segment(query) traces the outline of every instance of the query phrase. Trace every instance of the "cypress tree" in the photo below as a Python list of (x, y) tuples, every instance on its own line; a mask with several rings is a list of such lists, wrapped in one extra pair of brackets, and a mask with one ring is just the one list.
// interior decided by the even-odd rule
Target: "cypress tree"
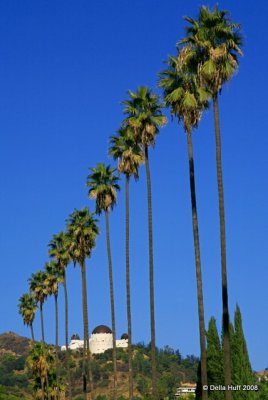
[(232, 380), (232, 385), (236, 385), (236, 381), (234, 377), (234, 372), (236, 368), (235, 363), (236, 365), (236, 358), (235, 354), (236, 348), (235, 341), (236, 343), (235, 337), (235, 333), (234, 326), (230, 321), (229, 327), (230, 343), (231, 355), (232, 353), (231, 362)]
[[(216, 325), (216, 320), (213, 316), (209, 322), (207, 334), (207, 360), (208, 382), (208, 386), (213, 385), (217, 386), (224, 385), (223, 366), (223, 357), (221, 345)], [(224, 391), (214, 390), (216, 391), (209, 391), (209, 399), (220, 400), (224, 398)]]
[[(244, 335), (242, 324), (242, 318), (240, 309), (238, 305), (236, 307), (234, 319), (234, 332), (232, 336), (231, 342), (232, 352), (232, 385), (254, 385), (256, 382), (251, 366), (248, 353), (246, 342)], [(254, 391), (246, 390), (240, 390), (236, 392), (235, 391), (233, 396), (234, 400), (252, 400), (256, 398), (256, 394)]]

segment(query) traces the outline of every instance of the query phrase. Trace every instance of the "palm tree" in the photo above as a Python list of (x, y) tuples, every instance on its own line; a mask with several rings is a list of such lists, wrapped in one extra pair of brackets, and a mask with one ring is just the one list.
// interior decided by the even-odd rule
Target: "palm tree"
[(202, 388), (207, 385), (206, 339), (204, 310), (201, 265), (198, 220), (196, 198), (195, 184), (194, 161), (192, 139), (192, 129), (197, 127), (200, 120), (203, 109), (208, 106), (209, 93), (197, 86), (196, 75), (192, 74), (189, 70), (181, 66), (180, 57), (176, 57), (170, 57), (167, 63), (168, 68), (160, 73), (160, 78), (159, 86), (163, 89), (166, 105), (171, 108), (171, 115), (177, 117), (179, 121), (183, 122), (187, 137), (189, 168), (192, 214), (193, 236), (194, 240), (196, 273), (198, 302), (199, 329), (200, 339), (201, 367), (202, 399), (208, 400), (208, 392)]
[(39, 271), (34, 274), (32, 274), (30, 280), (29, 278), (29, 283), (30, 291), (33, 296), (35, 299), (39, 304), (41, 323), (41, 325), (42, 341), (45, 342), (44, 326), (43, 311), (43, 305), (46, 298), (48, 294), (47, 288), (45, 284), (45, 281), (47, 277), (47, 274), (43, 271)]
[(88, 315), (87, 295), (86, 272), (86, 258), (90, 257), (95, 244), (96, 238), (99, 233), (99, 229), (97, 223), (97, 221), (87, 208), (83, 208), (82, 210), (75, 210), (69, 217), (67, 221), (67, 229), (70, 239), (70, 246), (71, 256), (74, 264), (78, 263), (81, 269), (82, 283), (82, 301), (83, 313), (84, 335), (83, 367), (83, 388), (85, 400), (87, 399), (87, 374), (89, 371), (89, 378), (92, 392), (92, 379), (91, 368), (88, 364), (88, 358), (91, 357), (89, 349), (89, 338)]
[(100, 162), (95, 168), (90, 168), (91, 174), (87, 178), (87, 185), (89, 188), (89, 193), (88, 191), (89, 198), (96, 199), (96, 214), (100, 215), (104, 211), (105, 215), (106, 229), (106, 235), (107, 249), (109, 273), (110, 291), (111, 314), (112, 324), (113, 350), (113, 363), (114, 385), (114, 396), (116, 395), (117, 379), (116, 354), (116, 337), (115, 314), (114, 298), (113, 279), (112, 261), (110, 240), (109, 217), (109, 213), (116, 203), (117, 191), (120, 190), (118, 183), (119, 178), (114, 174), (116, 170)]
[(46, 278), (45, 282), (44, 282), (47, 288), (47, 291), (48, 295), (52, 295), (54, 296), (55, 304), (55, 341), (56, 349), (58, 349), (58, 291), (59, 285), (62, 281), (62, 272), (57, 262), (55, 261), (50, 261), (45, 264), (45, 271), (47, 275)]
[(55, 261), (51, 261), (46, 263), (45, 268), (47, 275), (45, 282), (46, 288), (47, 286), (48, 295), (53, 295), (55, 303), (55, 336), (56, 358), (56, 372), (57, 392), (57, 399), (59, 399), (59, 376), (58, 353), (59, 348), (58, 333), (58, 289), (59, 285), (62, 281), (62, 271), (59, 267), (59, 264)]
[[(228, 11), (220, 11), (217, 6), (212, 11), (207, 7), (201, 6), (197, 20), (187, 17), (184, 19), (191, 24), (186, 30), (187, 36), (178, 43), (188, 46), (188, 60), (195, 59), (196, 68), (201, 84), (205, 86), (211, 93), (213, 101), (215, 133), (218, 194), (219, 204), (220, 232), (221, 262), (222, 288), (223, 320), (223, 338), (224, 372), (225, 386), (231, 385), (231, 362), (230, 345), (228, 295), (227, 276), (226, 249), (225, 216), (223, 183), (221, 153), (221, 143), (218, 96), (221, 92), (223, 84), (227, 81), (231, 79), (238, 67), (238, 55), (242, 55), (241, 47), (242, 41), (240, 31), (240, 25), (232, 22)], [(232, 399), (232, 392), (227, 390), (225, 393), (226, 400)]]
[(22, 316), (24, 324), (30, 327), (32, 339), (32, 341), (35, 341), (34, 335), (33, 324), (35, 316), (35, 313), (37, 309), (37, 305), (36, 300), (32, 294), (28, 293), (26, 293), (21, 296), (19, 300), (19, 312)]
[[(48, 376), (54, 362), (54, 357), (53, 350), (48, 345), (43, 342), (37, 342), (31, 349), (28, 357), (26, 361), (28, 369), (31, 371), (34, 379), (34, 388), (38, 395), (41, 388), (41, 399), (46, 400), (51, 398), (50, 393), (50, 386)], [(40, 398), (39, 394), (37, 398)]]
[(126, 283), (127, 305), (128, 335), (128, 353), (129, 375), (129, 398), (133, 399), (133, 382), (132, 359), (132, 333), (131, 310), (130, 280), (130, 268), (129, 245), (129, 182), (132, 175), (137, 181), (138, 177), (138, 169), (144, 158), (140, 146), (136, 143), (133, 130), (131, 127), (122, 127), (118, 132), (118, 136), (112, 136), (110, 140), (110, 145), (109, 154), (116, 160), (118, 160), (118, 171), (125, 175), (125, 190), (126, 212), (126, 240), (125, 244), (126, 254)]
[(69, 345), (68, 322), (68, 297), (67, 284), (66, 269), (68, 265), (71, 261), (70, 246), (70, 238), (65, 232), (61, 232), (55, 235), (54, 234), (52, 239), (49, 243), (49, 255), (56, 263), (60, 271), (59, 272), (63, 286), (64, 290), (65, 314), (65, 335), (66, 357), (66, 363), (68, 376), (69, 398), (72, 399), (72, 386), (70, 366), (69, 351)]
[(68, 333), (68, 297), (67, 284), (66, 269), (68, 265), (71, 261), (71, 257), (69, 249), (70, 247), (70, 238), (65, 232), (61, 232), (53, 236), (53, 239), (49, 243), (49, 250), (48, 255), (57, 263), (59, 268), (62, 272), (59, 272), (64, 289), (65, 307), (65, 338), (66, 350), (68, 351), (69, 336)]
[(129, 126), (133, 128), (136, 142), (142, 147), (144, 153), (146, 170), (147, 184), (148, 221), (149, 251), (149, 271), (150, 293), (150, 310), (151, 332), (152, 373), (152, 390), (153, 398), (157, 399), (156, 355), (155, 332), (154, 294), (154, 273), (153, 250), (153, 233), (152, 210), (151, 178), (150, 174), (149, 155), (149, 147), (154, 145), (160, 127), (164, 126), (166, 122), (166, 118), (162, 113), (162, 107), (157, 96), (152, 93), (153, 92), (146, 87), (139, 87), (136, 93), (129, 91), (129, 100), (124, 101), (125, 108), (124, 113), (128, 115), (124, 122), (124, 126)]

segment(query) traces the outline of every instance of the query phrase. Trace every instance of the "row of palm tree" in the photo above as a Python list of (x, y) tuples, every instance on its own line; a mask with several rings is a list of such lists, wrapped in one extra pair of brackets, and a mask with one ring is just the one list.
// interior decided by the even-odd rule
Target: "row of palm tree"
[(55, 308), (56, 330), (55, 335), (56, 357), (56, 373), (58, 378), (57, 366), (58, 362), (58, 286), (61, 282), (64, 288), (65, 304), (65, 333), (66, 355), (66, 365), (68, 373), (69, 398), (72, 399), (72, 390), (69, 360), (69, 350), (68, 345), (69, 341), (68, 326), (68, 297), (66, 275), (66, 268), (71, 261), (80, 266), (82, 281), (82, 297), (84, 336), (83, 361), (83, 386), (86, 399), (87, 386), (88, 380), (92, 384), (91, 376), (87, 361), (90, 357), (89, 346), (89, 335), (88, 322), (87, 299), (86, 270), (86, 258), (90, 257), (92, 251), (95, 246), (95, 241), (99, 231), (95, 217), (87, 208), (80, 210), (75, 210), (68, 218), (66, 232), (61, 232), (53, 237), (49, 244), (49, 255), (53, 260), (45, 264), (45, 270), (34, 273), (29, 280), (29, 287), (30, 293), (24, 294), (20, 299), (19, 310), (22, 315), (24, 322), (31, 327), (33, 341), (34, 339), (33, 326), (34, 316), (38, 304), (40, 312), (41, 322), (42, 342), (45, 342), (43, 307), (44, 302), (49, 295), (54, 295), (55, 301)]
[[(128, 332), (129, 380), (129, 398), (133, 399), (132, 338), (130, 264), (130, 219), (129, 214), (130, 202), (129, 189), (131, 176), (138, 180), (140, 164), (145, 163), (147, 186), (148, 230), (151, 343), (152, 377), (152, 398), (157, 399), (156, 341), (155, 334), (154, 283), (152, 192), (149, 155), (149, 149), (154, 146), (159, 129), (166, 124), (167, 119), (163, 112), (164, 105), (169, 108), (172, 116), (177, 118), (183, 125), (187, 139), (193, 232), (197, 290), (201, 363), (201, 377), (202, 387), (207, 385), (205, 316), (202, 283), (201, 256), (199, 235), (192, 133), (198, 126), (203, 112), (208, 109), (211, 99), (213, 104), (215, 132), (217, 177), (219, 207), (222, 287), (224, 376), (226, 386), (231, 385), (231, 374), (227, 278), (224, 200), (221, 155), (221, 142), (219, 116), (219, 95), (225, 82), (231, 79), (238, 66), (238, 55), (242, 54), (240, 47), (242, 43), (239, 25), (232, 23), (228, 12), (219, 10), (217, 6), (212, 10), (202, 5), (197, 20), (185, 16), (189, 25), (186, 29), (186, 35), (177, 45), (177, 52), (175, 56), (170, 56), (166, 62), (167, 67), (159, 75), (159, 86), (163, 92), (164, 102), (146, 86), (139, 87), (136, 92), (128, 91), (128, 99), (123, 101), (125, 117), (116, 135), (110, 138), (109, 154), (118, 162), (118, 172), (125, 175), (125, 231), (126, 285)], [(79, 264), (81, 270), (84, 332), (84, 352), (83, 375), (85, 399), (89, 381), (92, 390), (92, 379), (88, 361), (90, 357), (89, 342), (86, 273), (86, 258), (90, 257), (99, 230), (93, 214), (86, 209), (72, 213), (67, 222), (67, 231), (54, 236), (50, 244), (49, 254), (55, 264), (49, 263), (46, 268), (48, 276), (57, 276), (57, 283), (63, 283), (65, 299), (65, 334), (66, 350), (68, 355), (68, 302), (66, 278), (66, 267), (72, 261)], [(115, 205), (119, 187), (116, 169), (104, 164), (97, 164), (96, 168), (91, 168), (87, 178), (88, 196), (96, 200), (95, 215), (105, 214), (105, 218), (110, 294), (112, 331), (113, 337), (113, 360), (114, 396), (116, 396), (117, 379), (116, 356), (116, 325), (114, 299), (112, 258), (110, 240), (109, 214)], [(24, 318), (25, 323), (31, 327), (33, 340), (34, 339), (32, 326), (37, 302), (40, 310), (42, 338), (44, 342), (43, 302), (50, 293), (55, 295), (55, 312), (57, 316), (57, 296), (53, 279), (45, 277), (41, 271), (33, 275), (30, 281), (30, 289), (34, 296), (27, 294), (22, 297), (20, 311)], [(232, 395), (231, 391), (225, 390), (225, 400), (231, 400)], [(207, 400), (208, 395), (206, 390), (202, 390), (202, 399)], [(58, 344), (57, 333), (58, 326), (56, 322), (56, 344)], [(71, 379), (69, 374), (69, 386), (71, 389)], [(58, 268), (58, 272), (52, 272), (54, 268)]]

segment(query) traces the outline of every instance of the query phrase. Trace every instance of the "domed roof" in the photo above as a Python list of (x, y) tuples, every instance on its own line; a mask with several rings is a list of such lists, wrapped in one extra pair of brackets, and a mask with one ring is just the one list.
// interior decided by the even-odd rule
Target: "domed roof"
[(127, 333), (123, 333), (121, 336), (121, 339), (123, 339), (127, 340), (128, 338), (128, 334)]
[(101, 333), (111, 334), (112, 332), (110, 328), (104, 325), (100, 325), (96, 327), (95, 328), (92, 332), (92, 334), (103, 334)]
[(71, 336), (71, 340), (80, 340), (80, 338), (78, 334), (74, 334)]

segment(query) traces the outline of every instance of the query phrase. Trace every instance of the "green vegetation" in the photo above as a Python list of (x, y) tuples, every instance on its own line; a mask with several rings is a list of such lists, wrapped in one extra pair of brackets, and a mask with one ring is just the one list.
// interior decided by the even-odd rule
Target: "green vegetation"
[[(233, 386), (242, 385), (249, 386), (258, 384), (256, 378), (252, 370), (248, 354), (246, 342), (243, 331), (241, 313), (239, 307), (237, 306), (235, 311), (234, 320), (234, 326), (230, 323), (231, 362), (232, 370), (231, 381)], [(220, 341), (216, 325), (216, 321), (214, 317), (212, 317), (209, 322), (209, 326), (207, 334), (207, 360), (208, 382), (209, 387), (212, 385), (224, 385), (224, 375), (223, 344), (223, 339)], [(233, 400), (241, 400), (245, 399), (250, 400), (254, 400), (258, 398), (257, 393), (253, 390), (240, 390), (236, 391), (233, 391)], [(209, 399), (216, 400), (224, 400), (224, 391), (212, 391), (209, 392)], [(201, 398), (199, 390), (197, 399)], [(264, 384), (262, 391), (265, 392), (265, 386)]]
[[(31, 390), (34, 389), (37, 395), (46, 399), (48, 391), (52, 399), (56, 396), (57, 383), (56, 368), (56, 350), (54, 346), (49, 346), (42, 342), (36, 343), (29, 348), (29, 341), (23, 351), (23, 354), (28, 353), (28, 357), (19, 355), (7, 350), (0, 356), (0, 382), (2, 393), (7, 393), (25, 399), (31, 398)], [(157, 389), (161, 396), (171, 398), (181, 381), (196, 382), (198, 358), (192, 356), (182, 357), (179, 351), (166, 346), (162, 349), (156, 349), (157, 371)], [(140, 343), (133, 346), (133, 389), (135, 397), (143, 399), (150, 399), (151, 375), (151, 346)], [(93, 398), (100, 396), (105, 396), (109, 399), (113, 386), (113, 379), (112, 348), (101, 354), (93, 355), (90, 364), (94, 385)], [(81, 380), (83, 369), (83, 351), (79, 352), (71, 352), (70, 361), (73, 389), (73, 399), (84, 398)], [(128, 399), (128, 358), (127, 349), (117, 349), (118, 399), (123, 396)], [(64, 383), (67, 372), (65, 366), (66, 352), (59, 352), (58, 379), (59, 393), (66, 389)], [(21, 341), (24, 343), (24, 339), (12, 334), (14, 346)]]
[[(209, 385), (224, 385), (223, 374), (223, 360), (222, 349), (221, 344), (216, 325), (216, 321), (214, 317), (212, 317), (209, 322), (209, 325), (207, 335), (207, 361), (208, 377), (208, 381)], [(222, 400), (224, 396), (222, 392), (218, 391), (209, 393), (209, 398), (215, 400)]]

